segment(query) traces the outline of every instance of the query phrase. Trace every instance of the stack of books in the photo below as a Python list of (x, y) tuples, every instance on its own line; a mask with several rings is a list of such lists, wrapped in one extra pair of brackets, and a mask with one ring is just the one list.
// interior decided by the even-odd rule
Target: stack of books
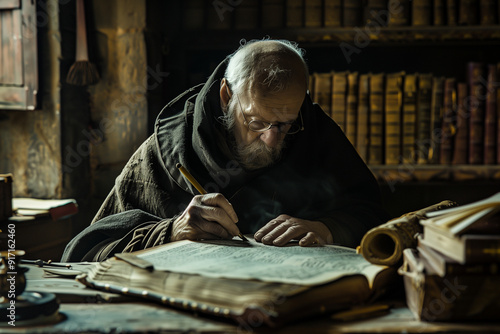
[(404, 251), (405, 262), (401, 271), (405, 277), (408, 307), (421, 319), (430, 321), (457, 320), (493, 320), (497, 318), (500, 305), (500, 270), (500, 192), (486, 199), (463, 206), (427, 213), (428, 218), (420, 221), (423, 226), (423, 235), (419, 236), (417, 250), (408, 249)]

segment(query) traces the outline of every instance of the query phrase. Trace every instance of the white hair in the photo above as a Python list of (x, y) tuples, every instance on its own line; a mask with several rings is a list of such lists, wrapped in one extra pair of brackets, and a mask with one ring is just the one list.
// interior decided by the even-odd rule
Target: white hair
[(303, 65), (304, 85), (305, 89), (307, 89), (309, 74), (308, 68), (304, 59), (304, 51), (297, 46), (297, 44), (286, 40), (276, 40), (266, 39), (264, 40), (254, 40), (247, 42), (243, 41), (239, 49), (228, 57), (229, 61), (225, 73), (225, 77), (232, 92), (241, 95), (242, 91), (250, 91), (253, 87), (262, 92), (264, 87), (266, 91), (277, 93), (285, 90), (297, 75), (301, 75), (301, 73), (297, 73), (297, 60)]

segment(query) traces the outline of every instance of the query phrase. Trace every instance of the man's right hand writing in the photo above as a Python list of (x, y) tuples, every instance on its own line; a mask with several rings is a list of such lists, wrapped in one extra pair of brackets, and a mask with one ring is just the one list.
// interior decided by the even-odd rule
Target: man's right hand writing
[(173, 222), (171, 238), (171, 241), (186, 240), (215, 239), (229, 239), (241, 233), (236, 225), (238, 218), (230, 202), (221, 193), (212, 193), (208, 194), (195, 196), (181, 215)]

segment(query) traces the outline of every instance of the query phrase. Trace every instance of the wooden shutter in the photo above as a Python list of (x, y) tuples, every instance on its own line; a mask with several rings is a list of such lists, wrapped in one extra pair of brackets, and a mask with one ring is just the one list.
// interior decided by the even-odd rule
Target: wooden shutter
[(36, 6), (35, 0), (0, 0), (0, 109), (15, 110), (33, 110), (36, 106), (36, 96), (38, 88), (37, 45), (37, 29)]

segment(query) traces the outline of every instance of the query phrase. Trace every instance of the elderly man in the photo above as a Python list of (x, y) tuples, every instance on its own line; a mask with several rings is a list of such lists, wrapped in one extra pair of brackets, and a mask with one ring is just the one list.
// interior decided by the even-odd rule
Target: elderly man
[[(379, 189), (372, 175), (335, 122), (325, 114), (317, 104), (313, 104), (307, 92), (309, 73), (300, 49), (288, 41), (262, 40), (247, 42), (217, 67), (206, 83), (193, 87), (168, 104), (159, 115), (153, 135), (143, 143), (124, 168), (91, 225), (74, 238), (66, 248), (62, 261), (100, 261), (118, 252), (129, 252), (183, 239), (228, 239), (239, 234), (253, 233), (256, 240), (269, 245), (282, 246), (292, 240), (298, 240), (301, 246), (333, 243), (355, 247), (368, 229), (385, 221), (387, 217), (381, 207)], [(176, 166), (181, 163), (209, 193), (201, 196)]]

